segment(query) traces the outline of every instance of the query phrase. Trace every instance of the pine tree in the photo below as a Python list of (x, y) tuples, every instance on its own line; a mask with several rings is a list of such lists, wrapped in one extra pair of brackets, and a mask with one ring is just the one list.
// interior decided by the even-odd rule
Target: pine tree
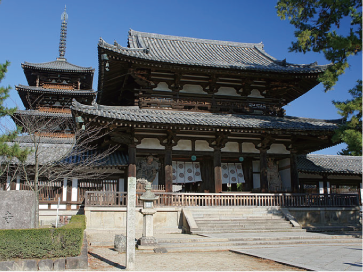
[[(22, 150), (17, 143), (8, 144), (15, 139), (20, 129), (0, 135), (0, 155), (2, 158), (6, 158), (6, 160), (3, 159), (2, 162), (8, 162), (13, 158), (18, 158), (21, 162), (25, 160), (29, 151), (26, 149)], [(0, 86), (0, 118), (3, 117), (12, 115), (16, 110), (16, 108), (8, 108), (4, 105), (4, 101), (9, 97), (9, 93), (11, 88), (10, 86), (5, 86), (7, 87)], [(4, 77), (7, 71), (7, 67), (11, 64), (7, 60), (4, 64), (0, 64), (0, 84)], [(4, 167), (2, 167), (2, 173), (4, 173)]]
[[(331, 90), (338, 80), (339, 76), (344, 73), (349, 66), (348, 58), (360, 54), (362, 50), (362, 4), (361, 0), (285, 0), (279, 0), (276, 7), (278, 16), (283, 20), (288, 19), (292, 25), (296, 26), (295, 36), (298, 40), (293, 42), (289, 50), (293, 52), (301, 52), (305, 53), (309, 51), (323, 53), (325, 58), (332, 63), (325, 72), (319, 76), (319, 80), (323, 83), (326, 91)], [(343, 102), (332, 101), (338, 109), (338, 113), (346, 119), (346, 123), (341, 125), (332, 139), (338, 142), (343, 141), (349, 146), (338, 154), (351, 155), (362, 155), (362, 81), (358, 80), (356, 86), (349, 91), (354, 99)], [(340, 29), (343, 20), (350, 20), (350, 28)]]

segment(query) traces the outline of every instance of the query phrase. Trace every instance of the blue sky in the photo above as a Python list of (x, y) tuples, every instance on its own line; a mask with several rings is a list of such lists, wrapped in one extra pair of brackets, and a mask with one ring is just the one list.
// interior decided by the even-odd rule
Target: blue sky
[[(1, 85), (12, 85), (11, 97), (7, 102), (8, 106), (17, 105), (21, 110), (23, 106), (14, 86), (18, 84), (28, 85), (20, 64), (25, 61), (36, 63), (52, 61), (58, 57), (58, 51), (61, 17), (65, 4), (69, 15), (68, 24), (67, 46), (65, 56), (69, 62), (77, 65), (96, 68), (94, 86), (96, 90), (98, 77), (97, 44), (100, 37), (110, 44), (115, 40), (123, 46), (127, 46), (127, 35), (130, 28), (139, 31), (207, 39), (256, 43), (263, 42), (265, 51), (277, 59), (286, 59), (289, 63), (305, 64), (317, 61), (319, 65), (328, 63), (322, 54), (314, 53), (305, 54), (299, 53), (289, 53), (288, 48), (294, 39), (294, 27), (287, 21), (282, 21), (277, 15), (275, 7), (277, 1), (269, 0), (178, 0), (156, 0), (152, 1), (140, 0), (106, 0), (102, 1), (90, 0), (2, 0), (0, 6), (1, 41), (0, 46), (0, 63), (10, 60), (11, 65), (7, 74)], [(340, 79), (334, 90), (325, 93), (321, 84), (285, 107), (287, 115), (293, 116), (324, 119), (335, 119), (340, 118), (331, 100), (343, 101), (350, 98), (348, 90), (353, 87), (358, 79), (362, 78), (362, 54), (350, 58), (351, 66)], [(320, 154), (335, 154), (345, 146), (339, 145), (334, 147), (316, 152)], [(341, 26), (342, 31), (350, 25), (346, 23)]]

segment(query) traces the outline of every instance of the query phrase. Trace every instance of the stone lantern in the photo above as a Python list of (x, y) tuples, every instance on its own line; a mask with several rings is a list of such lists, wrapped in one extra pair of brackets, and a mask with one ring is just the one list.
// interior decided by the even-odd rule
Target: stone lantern
[(154, 194), (151, 190), (151, 183), (146, 181), (145, 188), (145, 192), (140, 198), (141, 201), (143, 201), (143, 207), (140, 211), (143, 215), (143, 229), (142, 236), (138, 241), (138, 248), (141, 249), (154, 249), (157, 244), (157, 241), (153, 235), (153, 216), (156, 212), (156, 211), (153, 207), (153, 201), (158, 199), (159, 197)]

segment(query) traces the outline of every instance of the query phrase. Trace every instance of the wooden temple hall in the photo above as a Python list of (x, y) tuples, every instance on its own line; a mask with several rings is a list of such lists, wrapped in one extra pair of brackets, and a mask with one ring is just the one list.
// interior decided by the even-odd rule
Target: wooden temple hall
[[(59, 118), (65, 120), (57, 130), (37, 132), (42, 140), (42, 148), (52, 154), (57, 154), (73, 143), (75, 127), (106, 125), (107, 134), (96, 142), (102, 148), (118, 146), (118, 150), (111, 154), (102, 167), (107, 168), (109, 176), (103, 180), (86, 180), (60, 177), (59, 181), (47, 186), (42, 192), (44, 204), (57, 200), (59, 196), (68, 209), (78, 208), (84, 199), (86, 191), (111, 191), (126, 192), (128, 177), (144, 178), (153, 183), (153, 189), (168, 194), (190, 192), (208, 194), (238, 191), (248, 193), (358, 193), (362, 183), (362, 157), (314, 155), (308, 153), (335, 145), (332, 140), (334, 131), (342, 120), (325, 120), (286, 116), (283, 107), (306, 93), (318, 84), (318, 76), (327, 69), (327, 65), (289, 63), (285, 60), (278, 60), (266, 53), (263, 43), (243, 43), (200, 39), (147, 33), (130, 30), (126, 48), (115, 41), (112, 45), (101, 39), (98, 44), (98, 82), (97, 91), (92, 90), (94, 68), (75, 65), (65, 59), (67, 16), (66, 12), (62, 16), (61, 35), (58, 58), (54, 61), (43, 63), (22, 63), (28, 85), (15, 86), (25, 106), (14, 115), (18, 120), (25, 116), (44, 118)], [(6, 189), (17, 190), (27, 188), (18, 177), (14, 181), (6, 180)], [(18, 141), (25, 146), (29, 144), (28, 137), (19, 137)]]
[[(328, 192), (333, 187), (336, 193), (342, 183), (351, 185), (358, 190), (361, 182), (361, 158), (334, 156), (305, 155), (308, 153), (334, 145), (331, 139), (340, 120), (321, 120), (286, 116), (283, 107), (307, 92), (318, 84), (317, 77), (328, 67), (315, 64), (299, 65), (277, 60), (265, 52), (263, 44), (229, 42), (153, 34), (129, 30), (127, 48), (115, 42), (110, 44), (101, 39), (98, 44), (99, 76), (96, 103), (89, 105), (73, 100), (71, 113), (77, 118), (82, 117), (82, 122), (110, 123), (110, 133), (103, 139), (110, 144), (119, 144), (121, 149), (128, 157), (127, 173), (129, 177), (145, 178), (155, 185), (163, 185), (166, 191), (217, 193), (229, 191), (269, 192)], [(338, 163), (341, 158), (348, 163)]]

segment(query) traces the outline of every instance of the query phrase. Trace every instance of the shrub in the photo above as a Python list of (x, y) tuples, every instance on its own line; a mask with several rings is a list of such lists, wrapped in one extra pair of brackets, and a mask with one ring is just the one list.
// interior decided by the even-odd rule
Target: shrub
[(69, 224), (57, 229), (32, 229), (10, 230), (0, 230), (0, 261), (2, 261), (17, 258), (25, 259), (34, 258), (53, 258), (73, 256), (77, 256), (80, 254), (83, 241), (83, 232), (85, 228), (85, 217), (82, 215), (72, 216)]

